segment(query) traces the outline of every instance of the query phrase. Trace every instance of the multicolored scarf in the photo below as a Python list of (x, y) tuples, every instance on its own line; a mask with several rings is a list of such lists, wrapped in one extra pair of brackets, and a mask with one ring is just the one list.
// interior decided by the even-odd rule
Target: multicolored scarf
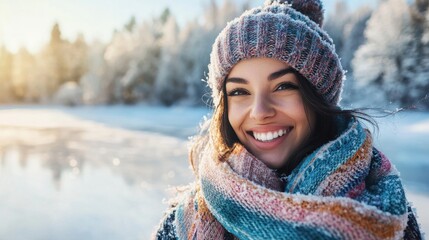
[(201, 155), (202, 159), (199, 164), (196, 188), (186, 196), (176, 209), (175, 216), (175, 230), (179, 239), (225, 239), (229, 237), (243, 239), (399, 239), (404, 237), (404, 231), (407, 226), (409, 210), (401, 182), (396, 170), (385, 156), (373, 147), (370, 133), (356, 121), (352, 121), (337, 139), (324, 145), (303, 160), (285, 180), (281, 180), (274, 171), (270, 169), (252, 155), (242, 145), (236, 145), (228, 159), (213, 159), (212, 148), (208, 145)]

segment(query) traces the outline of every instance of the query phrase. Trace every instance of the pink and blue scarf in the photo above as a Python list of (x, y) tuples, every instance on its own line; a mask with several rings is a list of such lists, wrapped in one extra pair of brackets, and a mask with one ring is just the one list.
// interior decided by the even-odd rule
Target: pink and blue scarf
[[(412, 238), (414, 231), (414, 236), (420, 236), (417, 224), (408, 205), (398, 173), (394, 167), (384, 155), (372, 146), (371, 134), (356, 121), (351, 121), (345, 130), (337, 139), (322, 146), (304, 159), (292, 172), (285, 181), (280, 179), (277, 174), (252, 155), (242, 146), (237, 144), (228, 159), (214, 159), (213, 148), (208, 144), (201, 154), (202, 157), (197, 170), (197, 182), (194, 189), (185, 196), (175, 210), (174, 225), (178, 239), (226, 239), (230, 238), (247, 239), (391, 239)], [(410, 231), (410, 220), (410, 215), (414, 220), (414, 225)]]

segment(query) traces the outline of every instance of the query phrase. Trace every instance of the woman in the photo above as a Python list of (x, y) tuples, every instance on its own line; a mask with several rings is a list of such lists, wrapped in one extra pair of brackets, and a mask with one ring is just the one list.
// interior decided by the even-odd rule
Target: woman
[(215, 110), (207, 132), (196, 139), (190, 155), (196, 181), (168, 211), (155, 235), (156, 239), (401, 239), (420, 239), (421, 235), (414, 215), (406, 199), (398, 174), (387, 158), (373, 146), (370, 132), (364, 128), (358, 119), (365, 119), (365, 115), (355, 111), (342, 109), (338, 106), (344, 73), (331, 39), (321, 28), (323, 18), (322, 5), (319, 1), (295, 1), (290, 4), (277, 1), (267, 1), (264, 6), (246, 12), (228, 24), (215, 41), (212, 51), (208, 82), (213, 91)]

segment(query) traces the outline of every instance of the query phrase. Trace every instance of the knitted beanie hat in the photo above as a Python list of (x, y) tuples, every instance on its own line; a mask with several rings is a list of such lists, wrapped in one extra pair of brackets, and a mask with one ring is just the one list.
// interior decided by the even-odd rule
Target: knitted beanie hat
[(212, 96), (216, 106), (219, 102), (220, 96), (225, 79), (235, 64), (244, 59), (263, 57), (272, 58), (285, 62), (303, 75), (315, 88), (328, 104), (335, 105), (339, 104), (344, 74), (339, 58), (335, 51), (335, 47), (332, 40), (321, 27), (323, 22), (323, 8), (320, 0), (290, 0), (289, 3), (279, 0), (267, 0), (263, 7), (258, 7), (247, 11), (227, 24), (214, 42), (210, 59), (208, 78), (208, 83), (212, 91)]

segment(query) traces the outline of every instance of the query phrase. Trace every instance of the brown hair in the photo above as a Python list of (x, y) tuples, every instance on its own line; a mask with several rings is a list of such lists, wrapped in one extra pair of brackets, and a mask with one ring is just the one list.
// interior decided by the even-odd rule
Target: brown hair
[(215, 108), (214, 112), (210, 126), (210, 131), (215, 149), (220, 158), (223, 158), (228, 156), (232, 149), (233, 145), (239, 141), (237, 136), (229, 122), (228, 115), (228, 105), (226, 95), (226, 88), (224, 84), (220, 97), (219, 102)]

